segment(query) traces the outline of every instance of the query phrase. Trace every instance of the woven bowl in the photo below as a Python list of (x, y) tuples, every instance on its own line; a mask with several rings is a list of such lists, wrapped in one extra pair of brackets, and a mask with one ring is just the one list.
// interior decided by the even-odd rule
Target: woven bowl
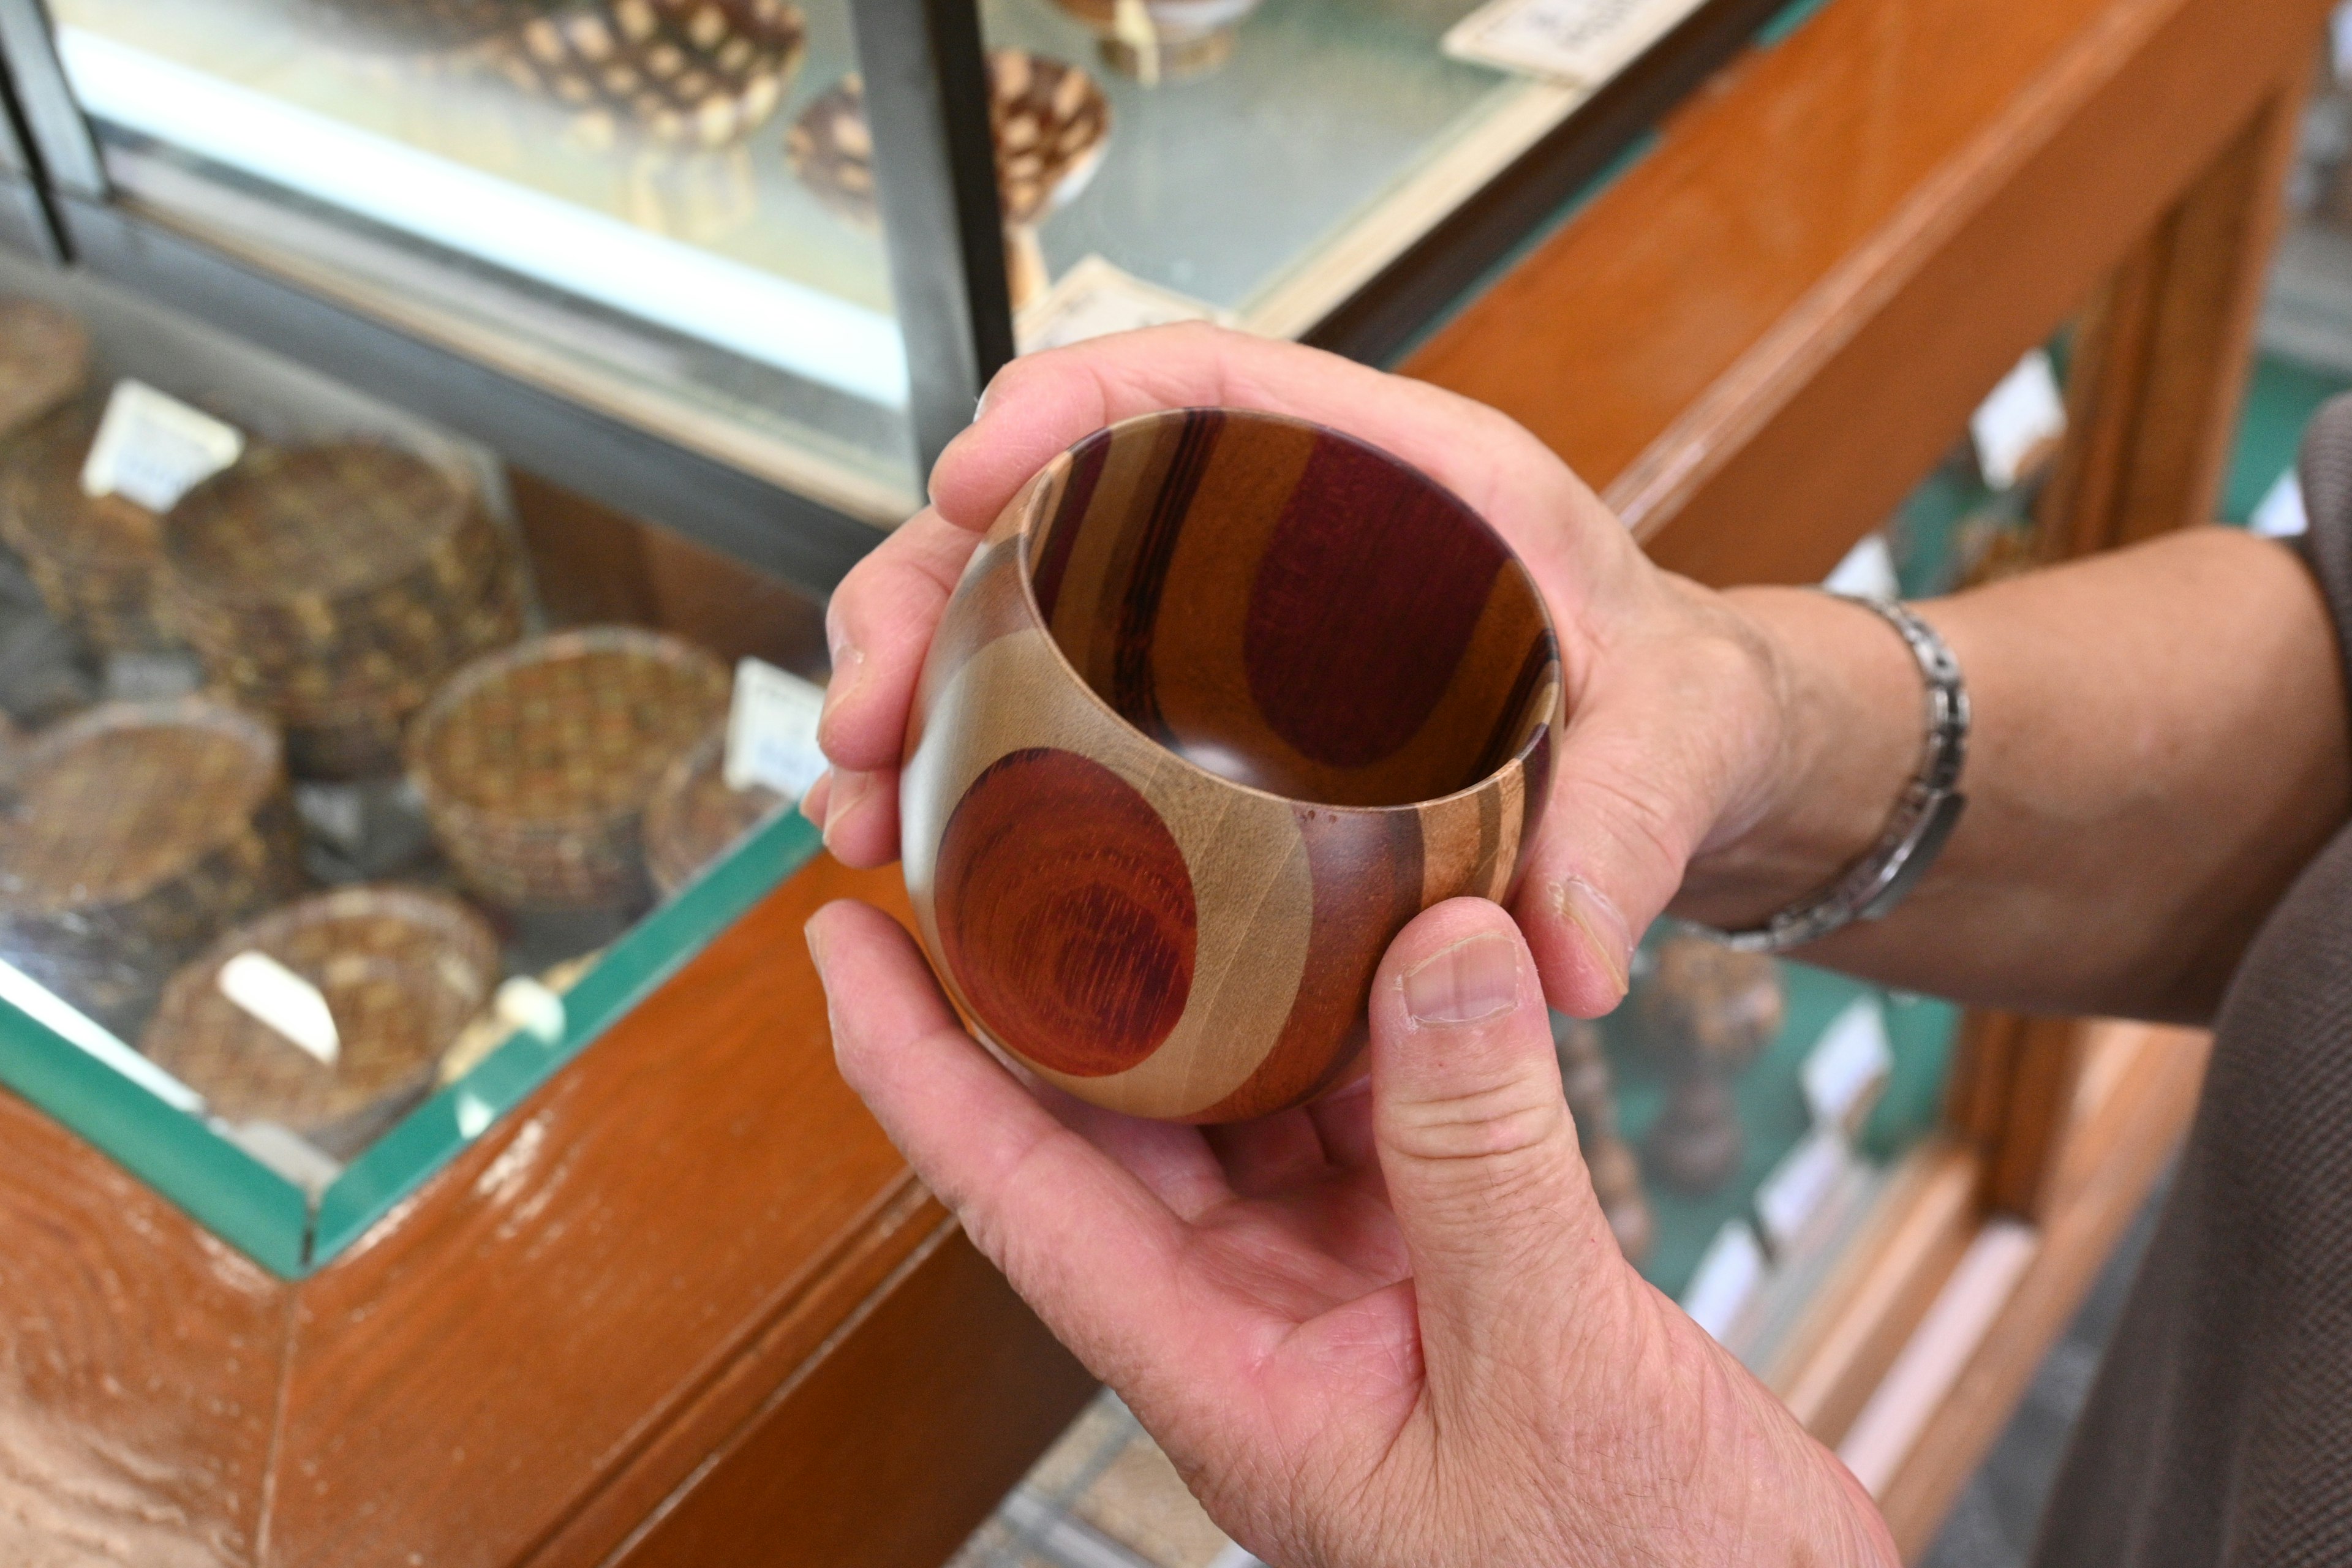
[(89, 376), (89, 343), (87, 332), (72, 316), (60, 310), (31, 300), (0, 300), (0, 439), (18, 431), (82, 393)]
[(646, 861), (657, 893), (672, 895), (749, 833), (791, 805), (787, 798), (760, 784), (739, 790), (730, 787), (724, 773), (726, 734), (723, 723), (668, 768), (646, 809), (645, 826)]
[(518, 87), (583, 115), (632, 125), (659, 142), (688, 148), (719, 149), (735, 143), (775, 113), (804, 54), (806, 16), (785, 0), (576, 0), (523, 24), (490, 46), (490, 63)]
[(675, 637), (629, 627), (599, 627), (544, 637), (475, 661), (457, 673), (413, 721), (406, 746), (409, 773), (424, 799), (437, 839), (469, 887), (493, 903), (513, 908), (633, 907), (647, 894), (642, 844), (644, 813), (664, 774), (725, 713), (730, 674), (714, 657)]
[(152, 652), (173, 646), (157, 611), (156, 588), (163, 558), (163, 518), (117, 494), (93, 499), (83, 493), (79, 478), (96, 432), (98, 414), (92, 409), (67, 409), (38, 422), (11, 450), (0, 485), (0, 537), (19, 554), (50, 613), (100, 652)]
[[(213, 1113), (231, 1121), (269, 1121), (287, 1127), (339, 1159), (355, 1156), (430, 1089), (441, 1056), (490, 997), (501, 976), (500, 952), (495, 933), (484, 920), (454, 897), (389, 886), (348, 888), (306, 899), (230, 931), (172, 979), (140, 1045), (149, 1058), (205, 1096)], [(223, 964), (248, 950), (262, 952), (320, 989), (336, 1023), (341, 1046), (334, 1065), (324, 1064), (227, 999), (217, 984)]]
[(351, 777), (396, 768), (399, 725), (457, 665), (520, 634), (520, 563), (467, 486), (417, 457), (376, 444), (340, 443), (293, 449), (263, 449), (191, 490), (169, 514), (159, 595), (167, 621), (195, 647), (214, 679), (288, 725), (291, 762), (304, 776)]
[(232, 708), (193, 697), (164, 702), (104, 704), (45, 731), (14, 752), (0, 823), (0, 951), (10, 962), (119, 1033), (133, 1033), (166, 977), (223, 929), (296, 893), (301, 884), (299, 841), (276, 734), (258, 720)]
[(951, 598), (918, 687), (901, 790), (902, 858), (920, 932), (956, 1002), (1001, 1047), (1081, 1099), (1131, 1114), (1200, 1121), (1249, 1120), (1301, 1102), (1347, 1076), (1365, 1043), (1369, 984), (1389, 942), (1415, 913), (1454, 895), (1508, 896), (1540, 815), (1563, 699), (1556, 641), (1534, 581), (1484, 521), (1420, 472), (1350, 437), (1294, 420), (1237, 410), (1190, 410), (1134, 418), (1088, 437), (1032, 479), (993, 523)]

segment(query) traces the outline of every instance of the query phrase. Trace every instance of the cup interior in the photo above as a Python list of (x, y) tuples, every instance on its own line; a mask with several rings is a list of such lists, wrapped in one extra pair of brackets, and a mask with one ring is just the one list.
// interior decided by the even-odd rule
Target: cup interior
[(1025, 539), (1031, 587), (1051, 636), (1090, 689), (1135, 728), (1210, 773), (1299, 802), (1357, 807), (1404, 806), (1458, 793), (1497, 771), (1549, 721), (1557, 645), (1534, 582), (1483, 518), (1417, 469), (1351, 437), (1297, 420), (1229, 410), (1182, 410), (1129, 421), (1093, 435), (1068, 453), (1062, 483), (1045, 491)]

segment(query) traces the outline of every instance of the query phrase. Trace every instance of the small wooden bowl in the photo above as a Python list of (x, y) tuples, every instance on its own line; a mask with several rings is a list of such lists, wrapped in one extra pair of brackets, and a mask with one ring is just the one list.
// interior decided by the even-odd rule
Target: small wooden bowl
[(1291, 419), (1239, 411), (1190, 410), (1134, 418), (1088, 437), (1033, 478), (993, 524), (951, 599), (920, 679), (901, 790), (903, 860), (923, 940), (964, 1013), (1006, 1051), (1078, 1097), (1128, 1113), (1192, 1121), (1244, 1121), (1297, 1104), (1342, 1079), (1360, 1056), (1370, 977), (1395, 933), (1417, 912), (1454, 895), (1508, 896), (1541, 811), (1563, 701), (1557, 644), (1535, 583), (1485, 521), (1423, 474), (1350, 437)]
[(66, 311), (31, 300), (0, 300), (0, 437), (10, 436), (67, 403), (83, 391), (89, 376), (89, 340), (79, 321)]
[(730, 674), (713, 656), (671, 637), (624, 626), (557, 633), (479, 659), (459, 671), (414, 720), (406, 741), (410, 776), (423, 795), (436, 836), (468, 886), (494, 904), (528, 909), (627, 907), (641, 902), (647, 892), (641, 837), (645, 809), (665, 773), (725, 713)]
[[(268, 1121), (294, 1131), (338, 1159), (355, 1156), (431, 1088), (439, 1058), (489, 999), (501, 976), (497, 936), (484, 920), (455, 898), (419, 889), (389, 886), (344, 888), (287, 906), (227, 933), (172, 979), (141, 1044), (144, 1054), (205, 1096), (213, 1113), (233, 1121)], [(223, 964), (247, 950), (262, 952), (320, 990), (337, 1026), (341, 1049), (333, 1066), (323, 1063), (244, 1011), (221, 993), (217, 980)]]
[(173, 645), (156, 612), (156, 587), (163, 559), (163, 518), (120, 495), (90, 498), (80, 489), (80, 474), (97, 431), (96, 410), (68, 408), (39, 422), (13, 447), (0, 490), (0, 536), (19, 554), (50, 613), (100, 652), (152, 652)]
[(14, 753), (6, 780), (6, 809), (0, 812), (0, 954), (111, 1028), (132, 1034), (167, 976), (226, 927), (291, 895), (300, 887), (299, 840), (277, 737), (264, 723), (238, 710), (193, 697), (171, 701), (103, 704), (45, 731)]
[[(1016, 311), (1049, 286), (1036, 226), (1080, 193), (1098, 168), (1107, 148), (1111, 124), (1109, 100), (1089, 75), (1066, 62), (1013, 47), (990, 51), (991, 118), (1003, 218), (1006, 231), (1009, 291)], [(787, 135), (787, 157), (798, 178), (835, 214), (856, 227), (877, 227), (871, 133), (864, 105), (862, 79), (853, 73), (809, 105)]]
[(783, 796), (758, 784), (739, 791), (730, 786), (724, 773), (726, 729), (723, 723), (673, 764), (658, 786), (646, 811), (645, 828), (646, 861), (656, 890), (665, 897), (673, 894), (750, 832), (792, 803)]
[(584, 116), (635, 126), (656, 140), (674, 146), (715, 150), (734, 144), (776, 112), (806, 49), (806, 17), (786, 0), (580, 0), (549, 7), (490, 46), (491, 63), (517, 86)]

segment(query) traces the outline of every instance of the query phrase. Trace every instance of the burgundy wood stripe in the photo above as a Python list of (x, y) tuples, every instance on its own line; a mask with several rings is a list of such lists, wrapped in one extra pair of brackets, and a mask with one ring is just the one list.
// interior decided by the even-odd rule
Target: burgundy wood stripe
[(1181, 1017), (1192, 979), (1197, 936), (1192, 885), (1179, 846), (1151, 804), (1109, 768), (1075, 752), (1034, 747), (1010, 753), (984, 770), (959, 801), (941, 836), (935, 882), (935, 916), (947, 962), (971, 1006), (1003, 1044), (1043, 1066), (1076, 1077), (1108, 1076), (1150, 1058)]
[(1139, 730), (1166, 743), (1174, 743), (1161, 713), (1150, 665), (1151, 643), (1171, 563), (1225, 418), (1217, 410), (1185, 410), (1176, 447), (1149, 514), (1142, 520), (1124, 582), (1113, 659), (1111, 703)]
[(1345, 437), (1325, 434), (1285, 509), (1260, 563), (1244, 630), (1244, 662), (1253, 698), (1270, 727), (1302, 755), (1334, 767), (1363, 767), (1396, 754), (1421, 730), (1451, 683), (1507, 558), (1500, 540), (1457, 500), (1431, 483), (1402, 483), (1393, 459)]
[(1045, 621), (1050, 626), (1059, 599), (1064, 578), (1098, 483), (1107, 466), (1113, 444), (1108, 434), (1087, 439), (1070, 454), (1070, 468), (1060, 501), (1031, 570), (1035, 598)]

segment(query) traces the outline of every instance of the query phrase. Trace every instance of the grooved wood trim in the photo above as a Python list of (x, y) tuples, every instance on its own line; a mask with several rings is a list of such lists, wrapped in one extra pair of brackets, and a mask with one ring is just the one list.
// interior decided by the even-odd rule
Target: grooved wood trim
[(1931, 1543), (1955, 1497), (1997, 1438), (2046, 1352), (2079, 1306), (2122, 1233), (2147, 1197), (2193, 1116), (2210, 1039), (2201, 1032), (2130, 1024), (2105, 1023), (2087, 1026), (2086, 1055), (2104, 1066), (2084, 1081), (2095, 1082), (2097, 1099), (2074, 1120), (2079, 1133), (2104, 1152), (2063, 1205), (2054, 1205), (2041, 1227), (2041, 1245), (1992, 1332), (1984, 1339), (1939, 1406), (1931, 1414), (1878, 1500), (1906, 1561), (1916, 1561)]

